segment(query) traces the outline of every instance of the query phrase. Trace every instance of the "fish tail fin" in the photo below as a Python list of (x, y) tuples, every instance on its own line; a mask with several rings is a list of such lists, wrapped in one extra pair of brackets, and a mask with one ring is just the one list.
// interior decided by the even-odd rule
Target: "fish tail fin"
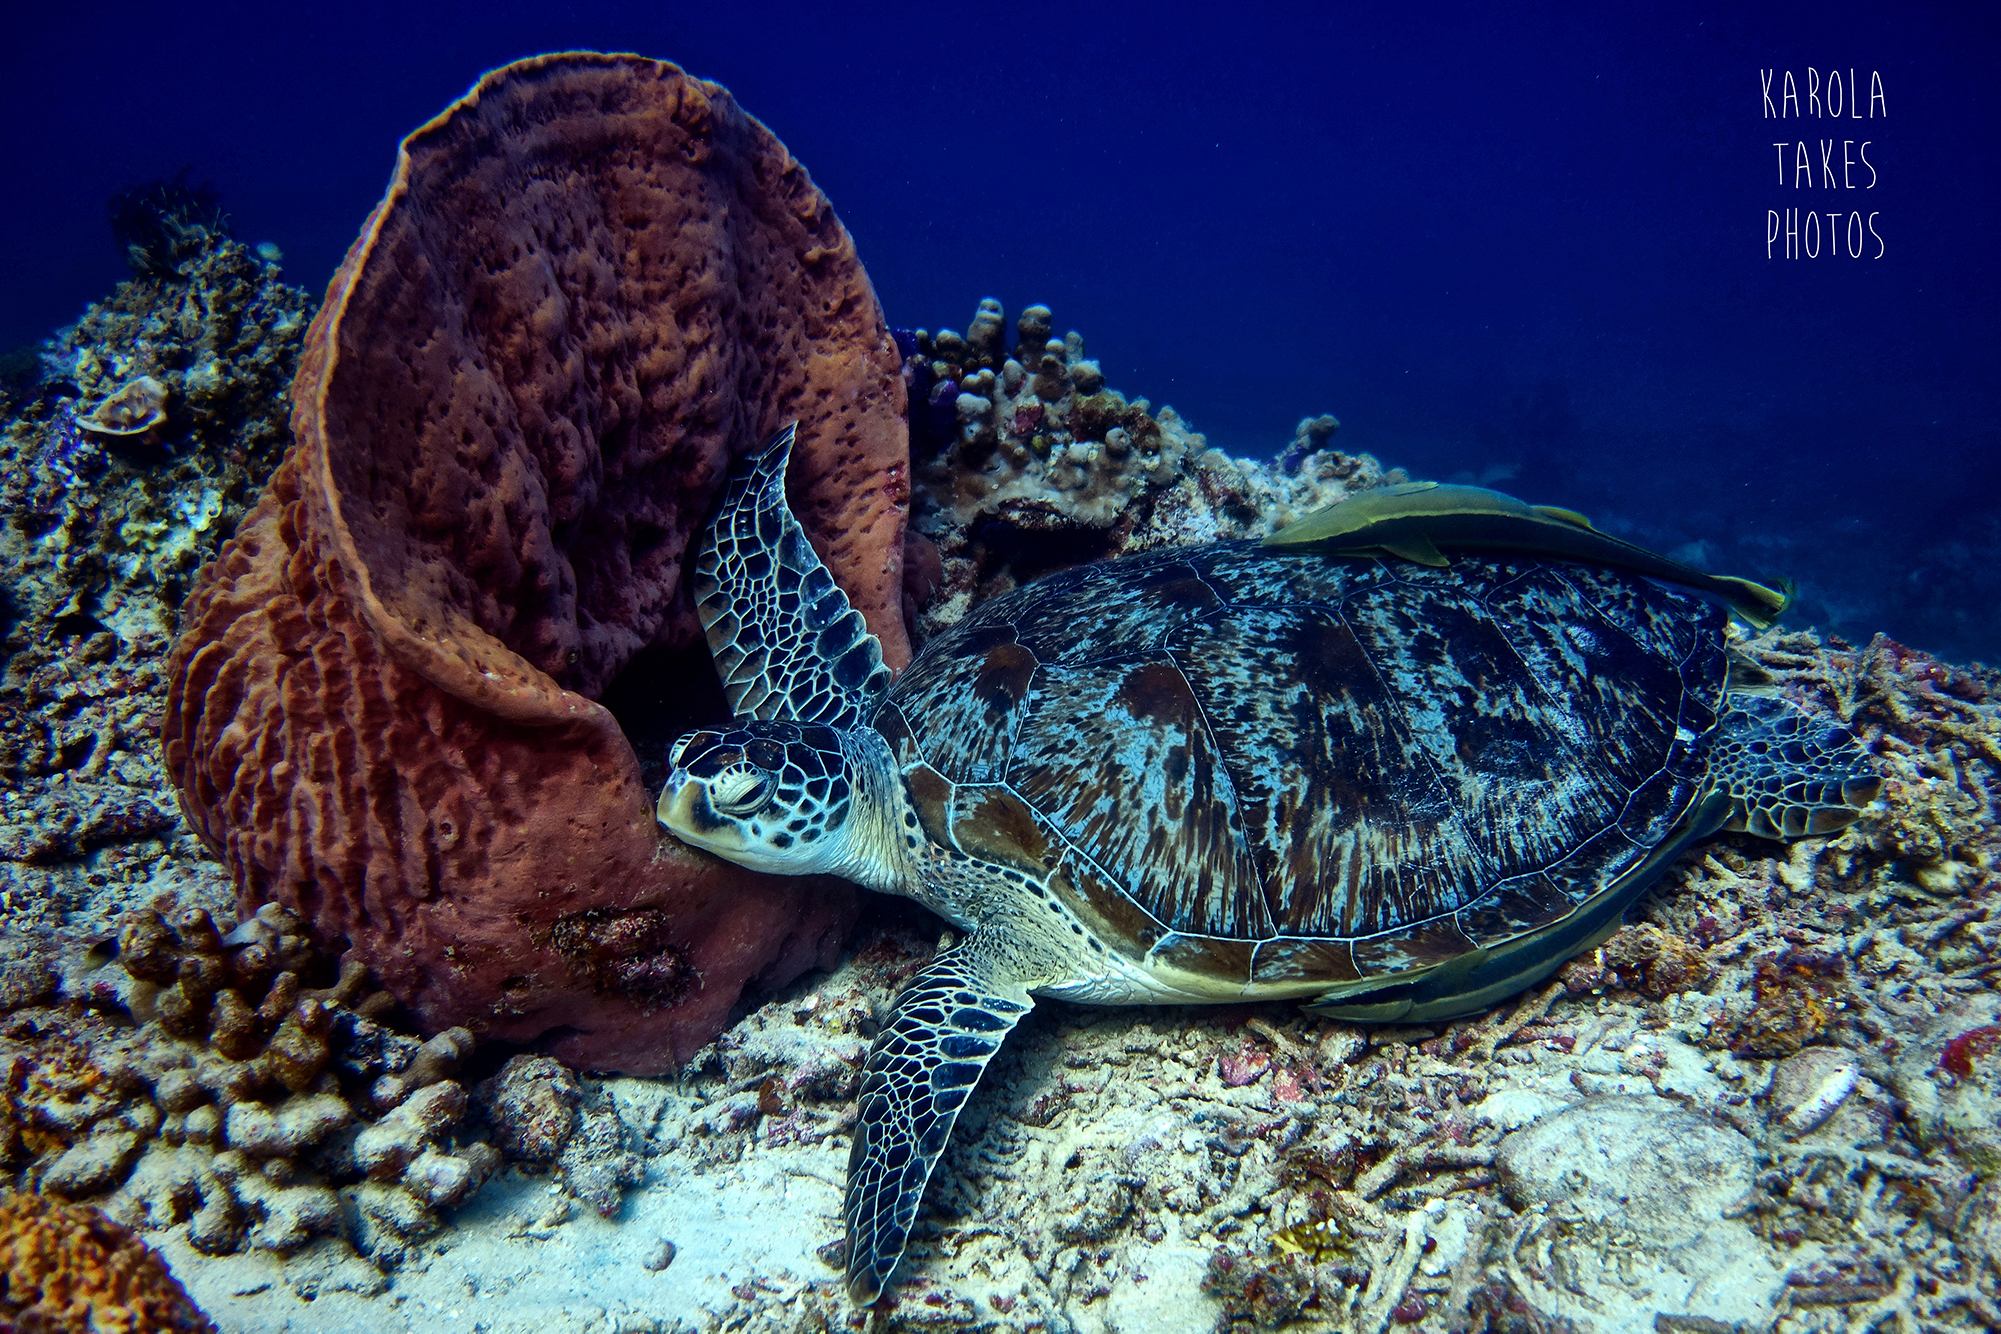
[(1763, 630), (1773, 625), (1794, 602), (1797, 587), (1791, 579), (1782, 580), (1778, 590), (1742, 577), (1711, 576), (1715, 583), (1723, 586), (1733, 610), (1756, 629)]

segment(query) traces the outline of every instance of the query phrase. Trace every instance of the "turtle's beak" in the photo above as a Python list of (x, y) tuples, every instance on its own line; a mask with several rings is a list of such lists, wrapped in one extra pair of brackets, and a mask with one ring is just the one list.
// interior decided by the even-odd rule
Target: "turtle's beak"
[(710, 802), (705, 784), (691, 781), (686, 770), (677, 768), (670, 775), (656, 804), (656, 819), (673, 835), (698, 846), (706, 844), (703, 836), (723, 826), (725, 822), (718, 816)]
[(764, 845), (742, 821), (718, 813), (712, 802), (709, 783), (691, 777), (685, 769), (673, 770), (656, 804), (656, 816), (660, 824), (678, 841), (749, 869), (779, 875), (794, 875), (817, 868), (799, 866), (795, 856), (787, 857)]

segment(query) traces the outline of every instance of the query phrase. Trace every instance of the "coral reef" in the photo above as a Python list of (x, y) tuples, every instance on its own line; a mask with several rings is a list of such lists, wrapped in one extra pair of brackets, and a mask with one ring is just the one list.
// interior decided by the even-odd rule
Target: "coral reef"
[[(236, 242), (211, 236), (173, 271), (134, 277), (48, 342), (29, 376), (0, 392), (0, 656), (0, 918), (10, 936), (22, 931), (43, 903), (60, 903), (78, 929), (104, 931), (125, 907), (162, 889), (203, 890), (211, 907), (223, 902), (215, 872), (193, 855), (194, 842), (178, 821), (155, 742), (165, 685), (161, 661), (195, 571), (247, 510), (274, 461), (285, 430), (280, 402), (303, 343), (309, 299)], [(87, 404), (102, 426), (106, 404), (158, 398), (136, 421), (167, 413), (138, 436), (103, 436), (84, 429)]]
[[(1773, 631), (1739, 643), (1795, 702), (1857, 731), (1885, 776), (1880, 804), (1840, 837), (1784, 847), (1731, 835), (1693, 849), (1605, 944), (1503, 1010), (1450, 1024), (1364, 1031), (1276, 1005), (1110, 1010), (1041, 1005), (995, 1060), (943, 1163), (883, 1329), (1169, 1329), (1825, 1331), (2001, 1328), (2001, 917), (2001, 673), (1946, 664), (1902, 644)], [(840, 1283), (840, 1197), (858, 1068), (889, 1001), (933, 951), (938, 924), (902, 903), (875, 902), (837, 971), (783, 986), (687, 1058), (676, 1079), (590, 1079), (537, 1052), (476, 1051), (466, 1028), (420, 1038), (360, 965), (309, 949), (307, 924), (272, 906), (231, 926), (233, 887), (174, 810), (150, 739), (165, 705), (164, 632), (195, 557), (123, 563), (120, 527), (219, 496), (219, 516), (187, 548), (203, 553), (251, 496), (235, 443), (275, 422), (272, 352), (222, 360), (224, 416), (200, 418), (165, 335), (248, 256), (213, 237), (175, 278), (142, 275), (60, 337), (33, 379), (0, 385), (9, 583), (0, 732), (0, 1160), (51, 1214), (93, 1201), (141, 1230), (224, 1327), (463, 1329), (472, 1302), (492, 1334), (717, 1327), (761, 1333), (854, 1326)], [(1296, 435), (1297, 474), (1186, 445), (1170, 476), (1144, 478), (1105, 526), (1088, 487), (1049, 495), (1051, 527), (1017, 526), (1006, 474), (940, 492), (939, 453), (963, 448), (956, 398), (917, 481), (923, 520), (895, 594), (938, 615), (1047, 566), (1188, 535), (1256, 534), (1383, 471), (1330, 450), (1331, 425), (1310, 417)], [(565, 918), (548, 939), (593, 987), (643, 982), (666, 926), (607, 910)], [(84, 432), (77, 419), (144, 374), (168, 387), (160, 439), (134, 443)], [(966, 333), (964, 361), (1007, 351), (1004, 313), (988, 308)], [(237, 310), (304, 301), (259, 267)]]
[(1308, 447), (1279, 470), (1235, 459), (1213, 449), (1172, 410), (1108, 387), (1100, 363), (1086, 357), (1082, 334), (1055, 336), (1050, 308), (1033, 304), (1018, 316), (1012, 353), (1005, 346), (1005, 315), (998, 300), (986, 298), (963, 336), (950, 329), (899, 333), (910, 403), (913, 462), (913, 540), (906, 564), (935, 565), (910, 592), (920, 638), (958, 619), (975, 603), (1056, 568), (1157, 546), (1261, 535), (1356, 490), (1398, 479), (1370, 458), (1343, 455), (1327, 447), (1337, 423), (1329, 416), (1301, 423), (1301, 441)]
[(70, 1205), (30, 1193), (4, 1192), (0, 1194), (0, 1327), (32, 1334), (87, 1330), (113, 1334), (215, 1334), (215, 1326), (193, 1303), (168, 1269), (133, 1233), (88, 1206)]
[(1295, 437), (1275, 456), (1274, 465), (1282, 473), (1296, 472), (1311, 455), (1323, 451), (1340, 427), (1339, 420), (1328, 413), (1317, 417), (1301, 419), (1295, 429)]
[[(65, 1005), (26, 1004), (0, 1021), (0, 1162), (45, 1195), (95, 1201), (115, 1220), (147, 1229), (181, 1228), (194, 1251), (214, 1256), (248, 1248), (290, 1255), (321, 1237), (338, 1238), (383, 1267), (397, 1263), (508, 1160), (537, 1171), (556, 1160), (559, 1186), (607, 1216), (617, 1212), (624, 1190), (644, 1177), (625, 1126), (599, 1098), (570, 1133), (581, 1094), (574, 1075), (548, 1057), (517, 1058), (569, 1091), (560, 1134), (547, 1143), (525, 1141), (518, 1122), (481, 1096), (485, 1117), (468, 1117), (473, 1098), (455, 1077), (475, 1045), (465, 1029), (449, 1029), (422, 1042), (393, 1026), (394, 998), (367, 988), (367, 969), (353, 958), (337, 963), (313, 951), (300, 919), (275, 904), (223, 932), (204, 909), (163, 903), (125, 915), (110, 964), (91, 956), (70, 962), (61, 981)], [(27, 991), (30, 1002), (53, 1000), (46, 985)], [(513, 1064), (493, 1082), (510, 1082)]]
[(175, 270), (138, 275), (59, 334), (42, 353), (43, 376), (29, 420), (42, 420), (58, 398), (69, 397), (82, 424), (155, 475), (181, 481), (184, 468), (161, 469), (159, 457), (139, 451), (136, 436), (176, 456), (192, 453), (225, 499), (232, 525), (255, 496), (289, 438), (283, 400), (299, 361), (313, 304), (306, 291), (282, 282), (279, 267), (222, 234), (203, 231)]
[[(634, 748), (600, 698), (625, 669), (662, 670), (644, 651), (699, 642), (682, 564), (731, 455), (797, 417), (793, 507), (895, 664), (909, 654), (900, 614), (907, 452), (896, 352), (847, 233), (801, 167), (720, 88), (640, 57), (565, 53), (501, 68), (404, 144), (390, 189), (330, 287), (294, 391), (296, 443), (260, 504), (191, 597), (170, 663), (163, 750), (191, 822), (231, 869), (244, 909), (270, 899), (298, 909), (324, 940), (345, 939), (430, 1031), (463, 1024), (482, 1037), (535, 1042), (591, 1067), (662, 1072), (721, 1030), (745, 985), (771, 986), (831, 957), (854, 913), (851, 887), (763, 878), (695, 853), (658, 833)], [(678, 705), (708, 696), (706, 663), (694, 661)]]

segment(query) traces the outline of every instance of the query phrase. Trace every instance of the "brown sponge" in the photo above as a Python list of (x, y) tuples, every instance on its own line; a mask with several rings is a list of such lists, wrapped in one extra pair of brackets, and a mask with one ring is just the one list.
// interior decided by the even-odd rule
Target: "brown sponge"
[(431, 1032), (462, 1024), (480, 1036), (543, 1043), (572, 1064), (645, 1073), (664, 1071), (718, 1032), (747, 982), (775, 985), (830, 957), (854, 912), (849, 887), (759, 876), (684, 848), (658, 832), (633, 748), (598, 697), (641, 650), (699, 641), (682, 571), (730, 460), (793, 418), (801, 422), (788, 488), (810, 537), (897, 667), (909, 658), (900, 602), (908, 460), (899, 359), (851, 240), (800, 164), (720, 87), (640, 57), (569, 52), (500, 68), (404, 142), (390, 187), (328, 289), (294, 385), (293, 445), (264, 496), (190, 596), (171, 660), (164, 751), (190, 821), (231, 868), (245, 912), (269, 900), (297, 911), (326, 946), (346, 944)]

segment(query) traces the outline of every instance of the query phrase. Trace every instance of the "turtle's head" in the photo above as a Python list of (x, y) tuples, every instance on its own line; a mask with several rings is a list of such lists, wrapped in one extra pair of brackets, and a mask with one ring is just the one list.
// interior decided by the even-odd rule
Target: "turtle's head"
[(739, 719), (723, 729), (694, 731), (678, 739), (669, 755), (671, 771), (656, 808), (659, 821), (677, 838), (748, 868), (778, 874), (836, 873), (859, 879), (851, 867), (858, 787), (865, 797), (872, 784), (858, 783), (843, 731), (815, 724)]

